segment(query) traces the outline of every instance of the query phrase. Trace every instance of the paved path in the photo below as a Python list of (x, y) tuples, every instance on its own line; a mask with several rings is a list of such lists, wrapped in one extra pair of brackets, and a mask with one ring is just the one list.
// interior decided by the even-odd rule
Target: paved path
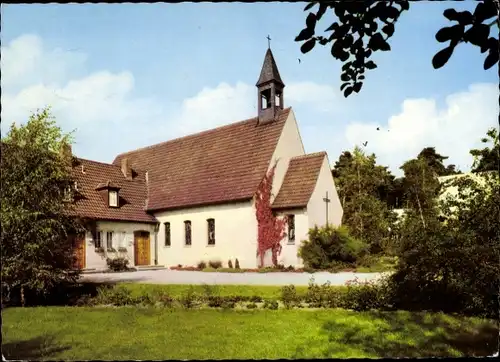
[(290, 284), (307, 286), (312, 275), (316, 284), (322, 284), (328, 281), (333, 285), (345, 285), (346, 281), (353, 280), (356, 276), (361, 281), (366, 281), (375, 280), (381, 277), (383, 273), (358, 273), (346, 272), (336, 273), (318, 272), (313, 274), (305, 273), (283, 273), (279, 272), (265, 273), (226, 273), (187, 271), (164, 270), (153, 270), (132, 272), (87, 274), (82, 275), (82, 281), (97, 282), (134, 282), (156, 284), (218, 284), (222, 285), (226, 284), (241, 285), (288, 285)]

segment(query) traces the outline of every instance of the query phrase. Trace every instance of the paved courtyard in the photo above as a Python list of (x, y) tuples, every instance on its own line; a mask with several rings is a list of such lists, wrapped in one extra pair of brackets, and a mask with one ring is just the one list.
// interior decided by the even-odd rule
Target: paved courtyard
[(315, 283), (322, 284), (328, 281), (333, 285), (345, 285), (346, 281), (353, 280), (356, 276), (361, 281), (368, 281), (375, 280), (381, 277), (385, 273), (358, 273), (346, 272), (336, 273), (320, 272), (312, 274), (308, 273), (283, 273), (279, 272), (267, 273), (214, 273), (191, 271), (176, 271), (164, 269), (165, 270), (153, 270), (132, 272), (114, 273), (106, 273), (86, 274), (82, 275), (82, 281), (99, 282), (134, 282), (156, 284), (208, 284), (213, 285), (217, 284), (250, 285), (308, 285), (311, 276), (314, 276)]

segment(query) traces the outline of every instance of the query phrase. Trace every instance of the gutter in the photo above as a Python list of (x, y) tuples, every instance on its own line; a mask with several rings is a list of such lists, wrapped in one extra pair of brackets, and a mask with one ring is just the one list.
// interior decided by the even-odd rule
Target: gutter
[(159, 223), (156, 223), (154, 227), (154, 264), (155, 266), (158, 265), (158, 233), (160, 225)]

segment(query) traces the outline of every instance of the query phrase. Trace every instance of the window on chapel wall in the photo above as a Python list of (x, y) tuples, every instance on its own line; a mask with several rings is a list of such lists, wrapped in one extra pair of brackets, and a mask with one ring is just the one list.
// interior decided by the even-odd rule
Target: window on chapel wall
[(293, 214), (292, 215), (288, 215), (288, 243), (293, 244), (295, 241), (295, 218)]
[(165, 246), (171, 246), (171, 235), (170, 226), (170, 222), (165, 222), (164, 225), (165, 238), (164, 243)]
[(113, 233), (112, 231), (108, 231), (106, 234), (106, 245), (107, 249), (112, 249), (113, 247)]
[(208, 245), (215, 245), (215, 220), (213, 219), (207, 219), (208, 240)]
[(191, 221), (187, 220), (188, 221), (184, 221), (185, 227), (185, 245), (191, 245)]
[(126, 232), (124, 231), (123, 230), (120, 234), (119, 243), (118, 247), (122, 248), (126, 248)]
[(102, 248), (103, 246), (103, 232), (101, 231), (97, 231), (95, 235), (94, 244), (95, 244), (95, 248)]

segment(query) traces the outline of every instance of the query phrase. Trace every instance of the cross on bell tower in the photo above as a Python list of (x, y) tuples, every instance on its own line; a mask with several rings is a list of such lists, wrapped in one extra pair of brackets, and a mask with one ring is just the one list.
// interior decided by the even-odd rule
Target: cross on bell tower
[(270, 35), (267, 36), (268, 44), (268, 49), (265, 56), (260, 76), (256, 85), (258, 89), (258, 108), (259, 124), (266, 124), (273, 121), (280, 110), (284, 108), (283, 94), (283, 90), (285, 86), (281, 78), (270, 47)]

